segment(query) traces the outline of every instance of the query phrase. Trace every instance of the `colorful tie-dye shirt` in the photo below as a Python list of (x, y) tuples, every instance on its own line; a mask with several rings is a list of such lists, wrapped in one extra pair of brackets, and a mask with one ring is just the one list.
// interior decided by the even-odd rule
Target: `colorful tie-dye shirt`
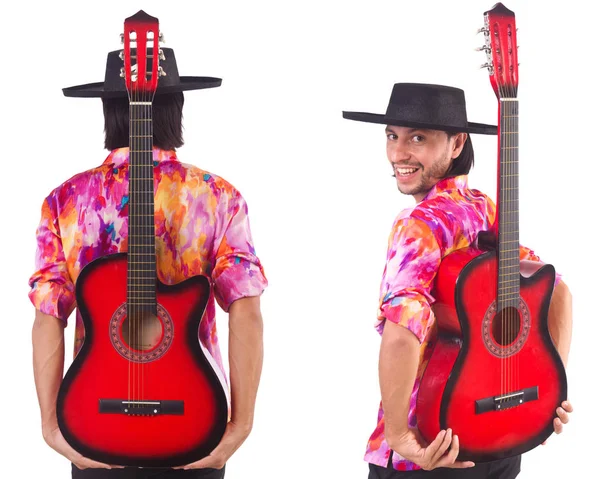
[[(154, 147), (155, 224), (156, 232), (157, 276), (164, 284), (174, 284), (196, 275), (206, 275), (213, 285), (199, 333), (199, 340), (216, 362), (224, 379), (225, 375), (218, 344), (215, 317), (215, 299), (226, 312), (236, 299), (260, 295), (267, 285), (262, 266), (255, 253), (249, 225), (247, 205), (239, 192), (230, 184), (221, 178), (198, 168), (178, 161), (175, 151), (165, 151)], [(112, 151), (101, 166), (76, 175), (51, 192), (43, 203), (41, 221), (37, 230), (36, 272), (31, 276), (29, 296), (36, 309), (65, 321), (76, 306), (75, 284), (82, 269), (93, 260), (105, 255), (127, 251), (128, 237), (128, 170), (129, 148), (121, 148)], [(81, 349), (85, 335), (82, 318), (77, 310), (74, 355)]]
[[(382, 335), (385, 319), (407, 328), (416, 335), (420, 343), (420, 361), (410, 401), (408, 421), (410, 427), (416, 427), (416, 401), (421, 377), (430, 358), (437, 338), (435, 319), (431, 306), (435, 300), (431, 294), (434, 279), (442, 258), (458, 249), (467, 247), (475, 240), (478, 232), (490, 228), (495, 218), (495, 204), (485, 194), (467, 187), (467, 175), (440, 180), (420, 203), (401, 212), (395, 220), (389, 239), (386, 265), (381, 284), (379, 313), (376, 328)], [(391, 451), (384, 437), (384, 414), (380, 403), (377, 425), (369, 440), (365, 457), (367, 462), (384, 467), (388, 465)], [(394, 452), (392, 459), (394, 470), (412, 470), (421, 468)], [(521, 246), (520, 259), (540, 261), (533, 251)]]

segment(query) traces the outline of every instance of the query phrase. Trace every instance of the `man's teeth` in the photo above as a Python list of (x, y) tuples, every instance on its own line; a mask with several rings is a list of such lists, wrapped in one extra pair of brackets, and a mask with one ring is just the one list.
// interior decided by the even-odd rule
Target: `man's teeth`
[(409, 175), (417, 171), (418, 168), (396, 168), (396, 170), (399, 174), (404, 175)]

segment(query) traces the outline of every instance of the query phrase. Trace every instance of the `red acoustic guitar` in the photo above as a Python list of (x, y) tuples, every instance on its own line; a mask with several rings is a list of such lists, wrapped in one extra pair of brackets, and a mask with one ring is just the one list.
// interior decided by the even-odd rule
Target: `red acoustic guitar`
[(520, 261), (518, 217), (518, 70), (515, 14), (499, 3), (485, 14), (485, 37), (491, 83), (499, 100), (497, 216), (492, 231), (480, 233), (477, 245), (451, 253), (442, 260), (432, 293), (437, 300), (433, 307), (438, 326), (438, 340), (421, 382), (416, 411), (419, 430), (426, 440), (432, 441), (441, 429), (451, 428), (460, 438), (459, 460), (484, 462), (521, 454), (537, 446), (552, 433), (556, 409), (567, 396), (566, 373), (548, 330), (548, 313), (555, 280), (555, 269), (550, 265)]
[(219, 442), (225, 431), (228, 412), (226, 391), (198, 340), (198, 330), (210, 292), (210, 283), (205, 276), (192, 277), (176, 285), (168, 286), (157, 280), (155, 243), (152, 103), (160, 76), (166, 74), (158, 64), (164, 53), (159, 48), (158, 20), (141, 11), (125, 20), (122, 75), (129, 95), (130, 109), (130, 145), (128, 223), (128, 252), (102, 257), (88, 264), (82, 271), (76, 283), (76, 299), (85, 327), (85, 342), (65, 377), (58, 394), (57, 413), (60, 430), (69, 444), (86, 457), (106, 463), (142, 467), (170, 467), (194, 462), (209, 454)]

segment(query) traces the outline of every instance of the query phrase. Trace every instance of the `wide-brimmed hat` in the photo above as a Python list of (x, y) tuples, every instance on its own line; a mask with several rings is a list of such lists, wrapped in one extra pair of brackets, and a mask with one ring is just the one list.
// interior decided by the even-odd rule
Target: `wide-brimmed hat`
[[(104, 98), (127, 97), (127, 92), (124, 78), (121, 77), (121, 68), (125, 65), (119, 55), (121, 51), (113, 51), (108, 53), (104, 82), (92, 83), (63, 88), (64, 95), (70, 97), (100, 97)], [(190, 76), (179, 76), (178, 70), (174, 53), (171, 48), (162, 48), (165, 58), (159, 62), (166, 76), (159, 76), (156, 94), (170, 93), (217, 87), (221, 85), (221, 78)]]
[(467, 121), (465, 98), (464, 91), (458, 88), (440, 85), (412, 83), (398, 83), (394, 85), (386, 113), (382, 114), (343, 111), (343, 117), (347, 119), (373, 123), (447, 131), (454, 133), (464, 132), (493, 135), (497, 133), (497, 126)]

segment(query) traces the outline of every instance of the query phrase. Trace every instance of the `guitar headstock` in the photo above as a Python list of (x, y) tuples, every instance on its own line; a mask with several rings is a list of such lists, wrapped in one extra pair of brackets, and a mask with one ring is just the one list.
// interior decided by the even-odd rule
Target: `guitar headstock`
[(124, 45), (121, 57), (124, 61), (124, 66), (120, 72), (125, 81), (130, 100), (141, 101), (151, 101), (157, 88), (159, 76), (166, 75), (158, 61), (164, 59), (163, 51), (159, 49), (159, 41), (163, 43), (163, 38), (159, 30), (159, 23), (157, 18), (150, 16), (141, 10), (134, 15), (126, 19), (124, 23), (124, 32), (121, 36), (121, 40)]
[(486, 44), (479, 50), (485, 50), (487, 57), (487, 63), (481, 66), (488, 69), (492, 86), (498, 98), (516, 98), (518, 86), (517, 30), (515, 20), (515, 14), (501, 3), (497, 3), (492, 9), (484, 13), (484, 27), (478, 31), (484, 33)]

